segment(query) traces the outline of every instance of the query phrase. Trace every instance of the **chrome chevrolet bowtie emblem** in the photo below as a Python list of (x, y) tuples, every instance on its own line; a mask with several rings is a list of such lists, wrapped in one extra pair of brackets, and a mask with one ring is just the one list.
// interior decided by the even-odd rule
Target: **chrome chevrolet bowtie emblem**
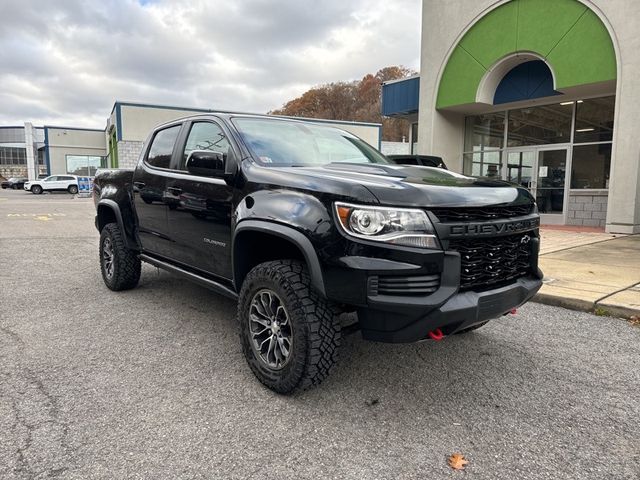
[(520, 243), (524, 245), (528, 244), (530, 242), (531, 238), (529, 235), (526, 235), (521, 238)]

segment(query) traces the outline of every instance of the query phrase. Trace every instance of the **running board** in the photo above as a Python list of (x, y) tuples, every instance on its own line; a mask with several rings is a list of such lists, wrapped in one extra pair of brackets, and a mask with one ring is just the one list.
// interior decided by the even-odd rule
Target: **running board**
[(179, 267), (145, 254), (140, 254), (140, 259), (145, 262), (167, 271), (171, 272), (222, 295), (232, 299), (237, 300), (238, 296), (236, 292), (215, 281), (206, 278)]

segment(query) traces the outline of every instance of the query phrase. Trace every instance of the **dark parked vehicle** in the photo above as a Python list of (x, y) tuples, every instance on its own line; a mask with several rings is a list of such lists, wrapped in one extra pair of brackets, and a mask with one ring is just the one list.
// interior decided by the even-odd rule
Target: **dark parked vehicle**
[(8, 188), (16, 190), (17, 189), (22, 189), (24, 185), (28, 180), (28, 178), (20, 177), (13, 177), (1, 182), (1, 188), (4, 189), (8, 189)]
[(163, 268), (238, 301), (238, 322), (243, 352), (252, 371), (264, 385), (284, 394), (321, 383), (335, 363), (341, 336), (340, 312), (357, 312), (358, 326), (364, 339), (385, 342), (413, 342), (468, 332), (528, 301), (541, 286), (542, 274), (538, 268), (539, 218), (533, 198), (526, 189), (499, 181), (471, 178), (442, 169), (395, 165), (367, 143), (345, 131), (309, 123), (272, 117), (220, 113), (182, 119), (160, 126), (150, 134), (135, 170), (102, 170), (95, 178), (96, 227), (100, 232), (100, 260), (103, 279), (108, 288), (117, 291), (137, 286), (143, 261)]
[(444, 169), (448, 169), (441, 157), (424, 155), (398, 154), (392, 154), (386, 157), (394, 161), (395, 163), (403, 165), (420, 165), (430, 167), (435, 167)]

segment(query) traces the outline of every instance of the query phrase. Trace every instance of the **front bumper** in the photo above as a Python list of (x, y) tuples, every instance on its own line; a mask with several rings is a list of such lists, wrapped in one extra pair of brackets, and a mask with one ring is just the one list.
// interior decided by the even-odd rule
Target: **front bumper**
[[(395, 343), (406, 343), (419, 341), (428, 337), (428, 333), (438, 328), (447, 335), (502, 315), (530, 300), (542, 286), (542, 273), (538, 267), (539, 238), (533, 237), (531, 261), (528, 273), (505, 284), (498, 284), (481, 289), (471, 289), (460, 293), (461, 255), (455, 251), (434, 251), (423, 254), (422, 258), (408, 258), (404, 260), (414, 260), (416, 264), (399, 262), (400, 258), (383, 260), (367, 257), (344, 257), (338, 260), (349, 267), (333, 272), (329, 269), (325, 271), (325, 277), (329, 280), (325, 285), (329, 298), (335, 302), (354, 306), (358, 313), (359, 323), (363, 338), (375, 341)], [(396, 295), (384, 294), (368, 287), (371, 275), (395, 273), (399, 275), (422, 275), (440, 272), (440, 285), (433, 293), (425, 295)]]
[(438, 328), (447, 336), (456, 332), (487, 320), (499, 317), (530, 300), (542, 286), (541, 273), (519, 278), (514, 283), (498, 288), (481, 292), (468, 291), (454, 294), (438, 306), (438, 298), (431, 298), (428, 302), (398, 303), (388, 301), (378, 305), (374, 300), (369, 307), (357, 310), (363, 338), (374, 341), (397, 343), (406, 343), (419, 341), (427, 338), (428, 333)]

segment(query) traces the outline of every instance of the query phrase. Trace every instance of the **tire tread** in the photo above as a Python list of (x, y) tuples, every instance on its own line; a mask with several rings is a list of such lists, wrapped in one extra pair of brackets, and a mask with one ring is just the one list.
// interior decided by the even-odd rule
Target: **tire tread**
[[(116, 223), (108, 223), (103, 229), (101, 233), (100, 250), (100, 256), (99, 258), (103, 279), (107, 287), (114, 291), (120, 291), (134, 288), (138, 284), (141, 273), (141, 262), (138, 254), (134, 251), (127, 248), (120, 229)], [(102, 261), (102, 247), (103, 239), (107, 236), (111, 237), (114, 251), (114, 278), (110, 281), (106, 276)]]
[(303, 367), (299, 376), (280, 381), (276, 376), (266, 376), (264, 369), (259, 367), (249, 344), (244, 338), (246, 334), (241, 324), (240, 332), (244, 353), (252, 370), (258, 379), (268, 387), (280, 393), (291, 393), (297, 390), (304, 390), (319, 384), (330, 374), (338, 359), (338, 354), (341, 337), (339, 316), (334, 313), (335, 309), (330, 303), (311, 287), (311, 281), (305, 265), (296, 260), (278, 260), (263, 263), (255, 267), (245, 278), (238, 303), (238, 318), (240, 323), (244, 320), (243, 309), (247, 308), (254, 293), (253, 287), (260, 284), (262, 279), (268, 278), (284, 287), (287, 292), (287, 301), (293, 303), (294, 314), (303, 319), (306, 330), (307, 346), (305, 358), (293, 358), (289, 361), (300, 362)]

